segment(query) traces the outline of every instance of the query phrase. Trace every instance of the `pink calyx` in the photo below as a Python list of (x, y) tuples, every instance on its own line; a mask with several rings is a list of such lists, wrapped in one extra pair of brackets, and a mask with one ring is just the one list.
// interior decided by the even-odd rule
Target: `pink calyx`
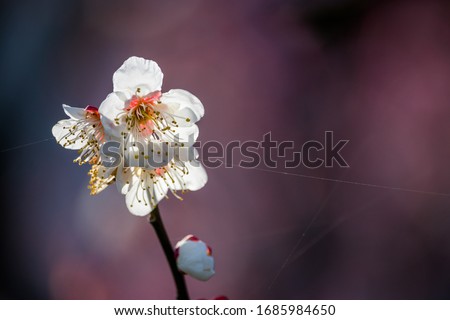
[(99, 115), (98, 108), (92, 105), (88, 105), (85, 109), (85, 111), (91, 114), (95, 115)]

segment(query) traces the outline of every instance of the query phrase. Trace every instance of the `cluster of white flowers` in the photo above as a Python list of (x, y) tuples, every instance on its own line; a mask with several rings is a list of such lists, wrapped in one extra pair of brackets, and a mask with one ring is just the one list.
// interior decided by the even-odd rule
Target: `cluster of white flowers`
[(63, 105), (63, 109), (70, 119), (61, 120), (53, 127), (52, 132), (58, 143), (67, 149), (78, 150), (79, 155), (74, 161), (81, 165), (86, 163), (92, 166), (89, 172), (91, 179), (89, 185), (92, 194), (97, 194), (111, 184), (116, 183), (118, 189), (125, 197), (127, 207), (132, 214), (140, 216), (148, 215), (167, 194), (169, 190), (178, 198), (182, 199), (177, 192), (194, 191), (203, 187), (207, 181), (207, 174), (197, 159), (185, 160), (176, 155), (168, 155), (164, 165), (160, 166), (124, 166), (123, 160), (119, 165), (113, 167), (106, 164), (101, 153), (102, 147), (107, 143), (113, 141), (120, 143), (123, 150), (131, 149), (138, 143), (145, 145), (179, 144), (190, 149), (198, 136), (198, 128), (195, 123), (204, 115), (204, 108), (199, 99), (187, 91), (176, 88), (165, 93), (161, 92), (163, 74), (155, 61), (130, 56), (113, 75), (113, 92), (108, 95), (98, 108), (90, 105), (83, 109)]

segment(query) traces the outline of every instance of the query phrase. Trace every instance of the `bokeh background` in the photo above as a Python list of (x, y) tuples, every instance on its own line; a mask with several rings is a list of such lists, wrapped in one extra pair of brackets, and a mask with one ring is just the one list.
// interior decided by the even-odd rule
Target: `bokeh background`
[(159, 206), (173, 243), (191, 232), (211, 244), (216, 258), (216, 276), (204, 283), (187, 278), (191, 298), (210, 298), (223, 294), (234, 299), (450, 299), (450, 195), (450, 125), (450, 3), (446, 1), (266, 0), (194, 1), (98, 0), (20, 0), (1, 3), (0, 96), (0, 187), (0, 299), (173, 299), (176, 293), (166, 261), (151, 227), (143, 219), (128, 214), (123, 197), (112, 186), (96, 197), (89, 196), (87, 167), (71, 163), (77, 154), (59, 147), (51, 137), (51, 126), (65, 117), (60, 104), (83, 107), (88, 104), (99, 104), (112, 89), (112, 73), (132, 54), (158, 61), (165, 75), (163, 91), (179, 87), (195, 93), (205, 105), (206, 114), (200, 123), (200, 141), (260, 140), (270, 130), (275, 140), (293, 140), (298, 148), (309, 139), (323, 140), (325, 130), (333, 130), (336, 139), (350, 139), (342, 153), (351, 168), (285, 169), (281, 166), (274, 170), (430, 192), (411, 192), (395, 189), (369, 187), (242, 168), (208, 170), (209, 182), (203, 190), (187, 194), (183, 203), (172, 197)]

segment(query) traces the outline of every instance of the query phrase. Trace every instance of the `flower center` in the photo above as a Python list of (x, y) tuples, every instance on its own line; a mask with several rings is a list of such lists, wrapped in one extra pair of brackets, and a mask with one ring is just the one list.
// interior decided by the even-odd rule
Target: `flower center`
[(143, 97), (136, 95), (132, 98), (128, 104), (124, 109), (127, 114), (126, 120), (128, 132), (135, 128), (136, 128), (141, 135), (147, 136), (153, 134), (154, 123), (158, 118), (159, 112), (155, 111), (154, 107), (159, 103), (159, 99), (161, 96), (161, 91), (157, 91)]

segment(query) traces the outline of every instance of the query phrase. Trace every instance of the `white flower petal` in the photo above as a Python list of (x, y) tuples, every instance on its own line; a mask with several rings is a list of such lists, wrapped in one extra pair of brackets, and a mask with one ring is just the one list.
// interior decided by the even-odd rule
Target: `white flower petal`
[(66, 114), (72, 119), (78, 120), (85, 119), (86, 117), (86, 112), (84, 108), (79, 108), (73, 107), (63, 104), (63, 109)]
[(189, 126), (197, 122), (204, 114), (204, 107), (200, 100), (195, 96), (189, 92), (185, 90), (179, 89), (173, 89), (161, 95), (160, 99), (162, 103), (156, 106), (155, 110), (168, 113), (172, 115), (179, 126)]
[(84, 138), (84, 139), (78, 136), (79, 132), (73, 130), (74, 126), (77, 124), (77, 120), (69, 119), (65, 119), (67, 120), (62, 120), (55, 124), (52, 129), (52, 133), (56, 140), (58, 144), (62, 146), (67, 149), (78, 150), (82, 148), (87, 144), (88, 140)]
[(178, 143), (179, 142), (184, 144), (184, 146), (189, 147), (193, 145), (196, 141), (199, 135), (199, 129), (197, 125), (194, 124), (188, 127), (172, 127), (174, 138), (175, 136), (174, 141)]
[(160, 68), (156, 62), (138, 57), (129, 57), (123, 64), (113, 75), (113, 85), (114, 91), (119, 91), (125, 93), (129, 99), (130, 97), (137, 93), (138, 87), (140, 90), (139, 94), (142, 96), (154, 91), (160, 91), (161, 89), (163, 78), (163, 74)]
[(140, 168), (134, 168), (131, 181), (131, 185), (126, 195), (126, 203), (129, 210), (132, 214), (139, 216), (144, 216), (150, 213), (155, 207), (161, 199), (165, 197), (168, 190), (164, 183), (154, 183), (149, 174), (149, 170), (144, 170)]
[(132, 178), (132, 172), (131, 168), (124, 168), (121, 166), (119, 166), (117, 171), (116, 180), (116, 185), (118, 190), (121, 194), (125, 195), (130, 189)]
[(154, 186), (154, 195), (156, 202), (157, 203), (158, 203), (167, 196), (167, 193), (169, 189), (167, 185), (163, 180), (162, 178), (161, 178), (157, 180)]
[(145, 188), (141, 187), (141, 182), (135, 181), (131, 186), (129, 190), (126, 195), (126, 204), (129, 211), (133, 214), (139, 216), (144, 216), (150, 213), (154, 208), (151, 201), (150, 202), (151, 197), (150, 193), (154, 192), (153, 191), (153, 185), (151, 185), (149, 190)]
[(189, 172), (187, 175), (184, 175), (185, 188), (192, 191), (196, 191), (202, 188), (208, 182), (208, 177), (206, 171), (200, 161), (196, 160), (192, 160), (185, 164)]
[(196, 191), (202, 188), (206, 184), (208, 179), (207, 174), (204, 168), (198, 160), (194, 160), (187, 162), (182, 163), (185, 167), (184, 170), (188, 173), (182, 173), (179, 165), (173, 168), (169, 165), (168, 169), (168, 173), (165, 180), (171, 190), (176, 191), (180, 191), (187, 190)]
[[(99, 108), (99, 112), (101, 116), (101, 121), (103, 125), (106, 134), (114, 137), (117, 139), (121, 139), (121, 132), (125, 131), (126, 124), (121, 117), (123, 115), (125, 103), (123, 99), (123, 96), (115, 92), (109, 94), (106, 98), (101, 104)], [(120, 119), (118, 125), (116, 119)]]

